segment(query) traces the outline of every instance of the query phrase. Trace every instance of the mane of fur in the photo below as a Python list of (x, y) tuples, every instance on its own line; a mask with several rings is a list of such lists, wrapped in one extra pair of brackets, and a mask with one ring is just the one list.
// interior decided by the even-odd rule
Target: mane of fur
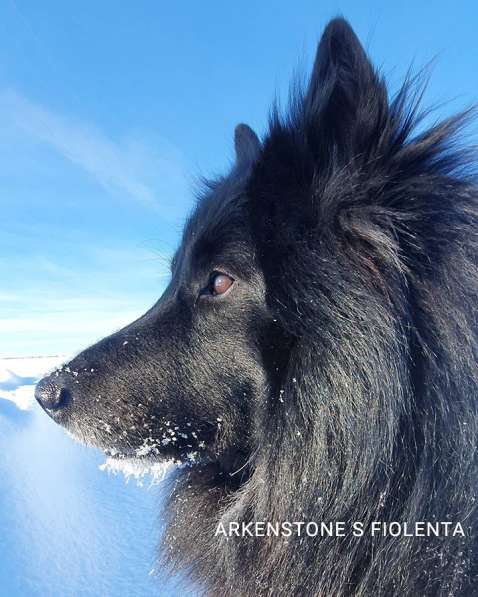
[[(478, 410), (477, 327), (478, 271), (478, 194), (473, 172), (476, 160), (462, 142), (462, 132), (471, 112), (461, 113), (420, 132), (424, 116), (420, 111), (420, 85), (409, 79), (391, 102), (384, 81), (369, 64), (349, 27), (337, 20), (334, 30), (325, 31), (308, 90), (295, 92), (288, 115), (281, 117), (276, 109), (247, 184), (247, 208), (258, 261), (266, 279), (269, 307), (276, 315), (280, 341), (273, 347), (280, 369), (271, 375), (269, 394), (255, 406), (250, 475), (235, 492), (211, 486), (210, 492), (188, 494), (188, 475), (181, 477), (170, 504), (171, 523), (167, 540), (174, 543), (166, 558), (171, 566), (186, 569), (211, 595), (424, 596), (477, 594), (476, 520)], [(353, 537), (231, 538), (213, 536), (218, 520), (253, 521), (362, 521), (366, 530), (373, 521), (452, 521), (463, 523), (466, 538)]]

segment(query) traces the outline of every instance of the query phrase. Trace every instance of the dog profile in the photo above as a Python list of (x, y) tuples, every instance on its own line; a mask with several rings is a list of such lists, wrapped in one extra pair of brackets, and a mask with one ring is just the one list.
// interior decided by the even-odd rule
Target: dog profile
[[(47, 413), (77, 437), (117, 458), (170, 459), (189, 464), (176, 470), (164, 516), (167, 523), (160, 554), (162, 566), (190, 577), (200, 594), (216, 596), (424, 597), (478, 595), (477, 517), (478, 357), (477, 315), (478, 291), (478, 191), (474, 175), (475, 157), (463, 142), (462, 130), (473, 114), (469, 110), (425, 128), (418, 83), (409, 78), (393, 99), (346, 20), (333, 19), (322, 34), (308, 86), (294, 89), (287, 114), (273, 108), (267, 133), (262, 140), (245, 124), (235, 129), (236, 163), (225, 177), (206, 183), (171, 264), (171, 281), (161, 298), (143, 317), (79, 354), (70, 363), (40, 382), (35, 394)], [(282, 523), (294, 521), (361, 523), (364, 534), (245, 536), (217, 531), (257, 522)], [(446, 522), (461, 526), (463, 534), (412, 536), (369, 532), (376, 521), (413, 525)]]

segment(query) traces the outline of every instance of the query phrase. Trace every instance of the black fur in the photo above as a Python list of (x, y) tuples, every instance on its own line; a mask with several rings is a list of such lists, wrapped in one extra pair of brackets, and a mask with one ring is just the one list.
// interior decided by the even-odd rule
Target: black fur
[[(171, 570), (186, 573), (197, 583), (198, 592), (218, 596), (469, 596), (478, 594), (476, 541), (477, 397), (478, 193), (473, 171), (475, 157), (463, 147), (461, 133), (471, 113), (460, 114), (423, 131), (417, 83), (409, 80), (391, 102), (383, 78), (372, 68), (356, 36), (344, 20), (331, 21), (321, 39), (308, 89), (295, 91), (286, 117), (274, 110), (263, 144), (245, 124), (236, 128), (236, 164), (229, 176), (208, 185), (185, 229), (182, 243), (173, 261), (171, 283), (159, 302), (138, 321), (83, 352), (59, 373), (41, 383), (39, 396), (63, 388), (64, 403), (50, 414), (81, 439), (122, 455), (193, 460), (194, 465), (177, 471), (165, 513), (167, 521), (160, 559)], [(466, 537), (352, 537), (216, 537), (216, 527), (220, 522), (361, 521), (367, 530), (372, 521), (449, 521), (462, 523)], [(236, 282), (225, 296), (201, 294), (214, 270), (229, 274)]]

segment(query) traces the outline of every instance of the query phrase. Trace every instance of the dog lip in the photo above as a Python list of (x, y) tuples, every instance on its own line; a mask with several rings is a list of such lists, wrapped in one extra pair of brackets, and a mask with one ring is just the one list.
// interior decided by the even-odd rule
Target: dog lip
[(194, 458), (189, 458), (188, 455), (183, 455), (165, 454), (161, 452), (141, 453), (138, 449), (126, 448), (101, 448), (106, 457), (116, 460), (126, 460), (128, 459), (152, 463), (173, 460), (178, 463), (190, 465), (191, 466), (197, 464), (208, 464), (214, 462), (211, 458), (204, 453), (200, 453), (200, 457)]
[(116, 460), (123, 460), (130, 459), (139, 460), (147, 462), (160, 462), (164, 460), (174, 460), (189, 467), (193, 466), (216, 465), (224, 472), (232, 476), (237, 474), (246, 469), (250, 459), (250, 455), (243, 451), (230, 451), (224, 454), (213, 457), (205, 452), (193, 452), (199, 456), (192, 458), (187, 455), (176, 456), (158, 453), (150, 454), (138, 454), (138, 451), (134, 449), (110, 448), (104, 448), (103, 451), (106, 457)]
[(154, 458), (152, 454), (138, 454), (138, 451), (133, 449), (109, 448), (103, 448), (102, 450), (106, 457), (116, 460), (123, 460), (130, 459), (146, 461), (154, 462), (168, 459), (167, 457), (159, 458), (160, 454), (154, 454)]
[(240, 450), (232, 450), (218, 457), (217, 461), (220, 467), (223, 471), (227, 473), (231, 476), (238, 474), (247, 469), (250, 459), (250, 455), (244, 451)]

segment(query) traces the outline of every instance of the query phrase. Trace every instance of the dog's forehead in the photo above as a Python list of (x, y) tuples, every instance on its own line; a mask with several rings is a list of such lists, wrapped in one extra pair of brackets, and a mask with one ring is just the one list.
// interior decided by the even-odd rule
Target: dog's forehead
[(186, 254), (190, 256), (196, 253), (208, 254), (214, 251), (218, 252), (234, 243), (243, 242), (248, 234), (247, 231), (248, 225), (246, 188), (248, 179), (247, 173), (233, 170), (228, 176), (205, 184), (205, 190), (198, 198), (196, 207), (186, 223), (183, 233), (182, 241), (173, 260), (175, 264), (183, 260)]

